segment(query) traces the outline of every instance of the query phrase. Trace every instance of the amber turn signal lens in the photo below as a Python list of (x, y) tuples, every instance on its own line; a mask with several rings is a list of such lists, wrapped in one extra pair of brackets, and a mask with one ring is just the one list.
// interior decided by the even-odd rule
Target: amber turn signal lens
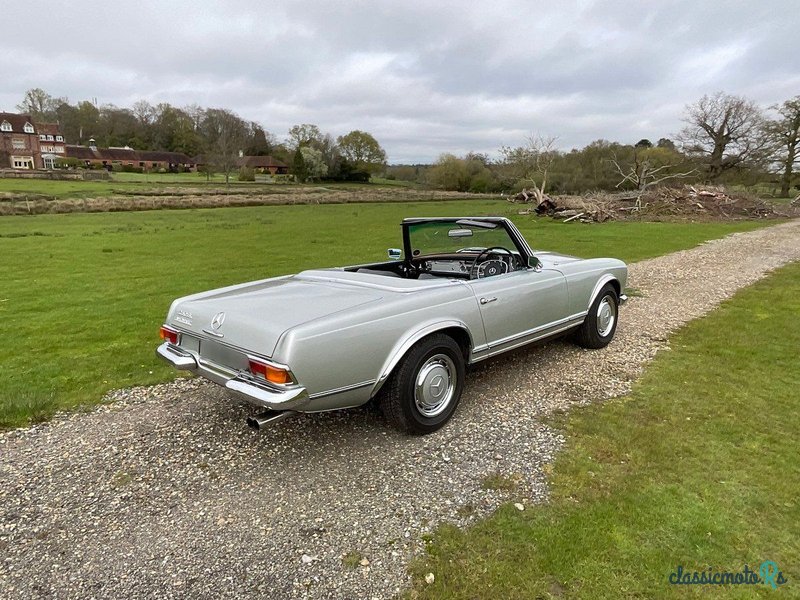
[(249, 366), (250, 370), (254, 375), (258, 375), (270, 382), (278, 384), (288, 384), (292, 382), (289, 372), (283, 369), (277, 368), (259, 361), (249, 359)]
[(178, 345), (178, 340), (179, 334), (177, 331), (165, 326), (160, 327), (160, 338), (173, 344)]

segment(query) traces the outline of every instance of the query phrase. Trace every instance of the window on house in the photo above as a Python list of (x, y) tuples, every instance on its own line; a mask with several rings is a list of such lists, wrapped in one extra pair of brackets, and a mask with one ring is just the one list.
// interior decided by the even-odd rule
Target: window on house
[(27, 146), (26, 145), (24, 141), (19, 139), (13, 139), (12, 142), (12, 147), (15, 149), (23, 149)]
[(39, 137), (40, 140), (42, 141), (46, 141), (46, 135), (44, 134), (40, 134)]
[(47, 135), (47, 141), (54, 141), (54, 136), (52, 135)]
[(9, 132), (13, 130), (11, 124), (7, 121), (3, 121), (0, 125), (0, 131), (5, 131)]
[(34, 133), (34, 128), (30, 123), (26, 123), (23, 128), (24, 132), (27, 133), (31, 134)]
[(57, 142), (62, 142), (64, 141), (63, 136), (59, 135), (58, 134), (55, 138)]

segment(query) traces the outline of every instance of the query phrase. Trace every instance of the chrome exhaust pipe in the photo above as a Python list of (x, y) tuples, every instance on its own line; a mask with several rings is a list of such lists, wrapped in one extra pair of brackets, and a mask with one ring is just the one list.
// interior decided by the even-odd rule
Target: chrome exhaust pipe
[(268, 426), (276, 423), (290, 417), (299, 414), (294, 411), (278, 411), (269, 410), (254, 416), (248, 417), (246, 420), (247, 425), (254, 430), (259, 430)]

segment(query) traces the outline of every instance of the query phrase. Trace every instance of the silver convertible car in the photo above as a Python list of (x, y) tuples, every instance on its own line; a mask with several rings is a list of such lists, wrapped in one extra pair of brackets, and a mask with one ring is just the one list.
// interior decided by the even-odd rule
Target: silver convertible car
[(438, 430), (450, 419), (461, 397), (467, 366), (521, 346), (558, 335), (569, 334), (584, 348), (602, 348), (612, 340), (617, 326), (619, 305), (625, 301), (626, 265), (617, 259), (585, 259), (532, 249), (512, 222), (500, 217), (471, 217), (463, 218), (413, 218), (402, 221), (403, 249), (390, 249), (388, 262), (306, 271), (190, 295), (173, 301), (160, 333), (163, 340), (156, 353), (179, 370), (189, 370), (224, 387), (230, 394), (267, 410), (247, 420), (256, 429), (299, 412), (316, 412), (360, 406), (375, 398), (392, 426), (416, 435)]

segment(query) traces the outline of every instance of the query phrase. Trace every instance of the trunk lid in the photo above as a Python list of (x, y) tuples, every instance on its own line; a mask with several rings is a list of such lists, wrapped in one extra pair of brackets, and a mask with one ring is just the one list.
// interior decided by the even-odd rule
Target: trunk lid
[(283, 333), (295, 326), (379, 300), (382, 296), (382, 291), (343, 283), (307, 280), (295, 276), (267, 280), (206, 292), (177, 300), (170, 311), (168, 322), (182, 330), (242, 348), (269, 357), (273, 354), (278, 341)]

